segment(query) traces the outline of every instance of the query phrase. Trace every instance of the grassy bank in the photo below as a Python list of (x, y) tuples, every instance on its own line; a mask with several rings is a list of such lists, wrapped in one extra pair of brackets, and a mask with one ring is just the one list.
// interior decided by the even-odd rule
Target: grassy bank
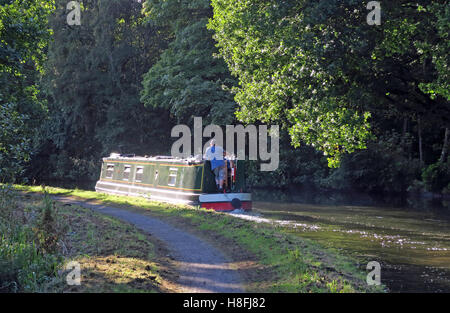
[[(6, 186), (0, 186), (0, 226), (1, 230), (0, 245), (0, 292), (168, 292), (176, 290), (176, 286), (172, 283), (175, 279), (173, 270), (164, 256), (166, 252), (159, 242), (130, 225), (79, 206), (58, 204), (43, 194), (35, 193), (20, 193)], [(81, 270), (81, 285), (68, 286), (65, 279), (71, 270), (64, 267), (71, 261), (79, 262)]]
[[(69, 196), (107, 204), (159, 218), (180, 228), (192, 232), (213, 244), (230, 256), (234, 262), (233, 267), (237, 269), (246, 282), (245, 290), (256, 292), (377, 292), (382, 291), (382, 287), (369, 287), (366, 283), (366, 273), (356, 261), (319, 246), (312, 241), (288, 234), (283, 228), (266, 224), (260, 224), (243, 220), (226, 214), (187, 207), (164, 204), (150, 201), (140, 198), (107, 195), (89, 191), (64, 189), (47, 187), (47, 193)], [(42, 187), (16, 186), (19, 190), (30, 192), (42, 192)]]

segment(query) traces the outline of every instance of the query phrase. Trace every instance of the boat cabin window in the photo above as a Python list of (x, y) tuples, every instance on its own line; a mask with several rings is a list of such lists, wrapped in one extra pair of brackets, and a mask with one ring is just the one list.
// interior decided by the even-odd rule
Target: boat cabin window
[(114, 169), (114, 165), (112, 164), (107, 164), (106, 173), (106, 178), (111, 178), (113, 177)]
[(129, 178), (131, 170), (131, 166), (129, 165), (125, 165), (124, 170), (123, 176), (123, 180), (129, 180)]
[(142, 182), (143, 178), (144, 168), (142, 167), (137, 167), (136, 170), (135, 177), (135, 181), (138, 182)]
[(178, 169), (174, 168), (170, 168), (169, 172), (168, 185), (171, 186), (175, 186), (176, 182)]

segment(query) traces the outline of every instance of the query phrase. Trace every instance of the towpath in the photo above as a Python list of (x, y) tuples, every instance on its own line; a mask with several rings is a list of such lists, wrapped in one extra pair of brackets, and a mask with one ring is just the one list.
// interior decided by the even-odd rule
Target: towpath
[(77, 205), (91, 209), (97, 212), (111, 216), (132, 224), (143, 231), (148, 233), (162, 241), (166, 244), (173, 258), (178, 266), (180, 277), (178, 283), (181, 287), (181, 292), (215, 292), (222, 293), (243, 292), (242, 283), (240, 278), (236, 271), (230, 267), (230, 261), (217, 249), (208, 243), (193, 235), (172, 226), (156, 218), (150, 217), (144, 215), (113, 207), (99, 204), (95, 204), (88, 201), (82, 201), (67, 197), (59, 196), (52, 196), (54, 200), (65, 203)]

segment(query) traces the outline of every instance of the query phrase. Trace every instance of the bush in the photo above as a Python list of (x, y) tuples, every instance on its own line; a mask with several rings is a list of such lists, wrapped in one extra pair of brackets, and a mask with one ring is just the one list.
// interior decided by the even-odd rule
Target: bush
[(439, 162), (430, 165), (422, 171), (422, 178), (425, 184), (426, 190), (433, 192), (442, 192), (445, 187), (449, 184), (450, 180), (450, 166), (447, 163)]
[(62, 229), (53, 216), (51, 209), (51, 203), (47, 198), (44, 207), (33, 217), (27, 217), (23, 210), (18, 205), (16, 192), (7, 186), (0, 185), (0, 192), (0, 292), (34, 292), (45, 291), (45, 284), (54, 280), (62, 261), (62, 257), (56, 250), (56, 242), (60, 240)]
[(407, 189), (408, 192), (416, 193), (420, 193), (424, 191), (425, 191), (425, 186), (423, 182), (423, 181), (415, 179), (412, 183)]
[(253, 161), (246, 162), (246, 182), (248, 186), (259, 188), (287, 188), (292, 187), (313, 188), (318, 187), (319, 182), (328, 174), (327, 160), (322, 153), (318, 152), (312, 147), (304, 145), (295, 149), (291, 146), (290, 139), (286, 133), (281, 130), (280, 139), (280, 144), (279, 167), (275, 171), (269, 172), (264, 172), (260, 171), (260, 163)]
[(406, 191), (409, 186), (413, 185), (414, 181), (420, 177), (420, 162), (416, 159), (409, 159), (405, 154), (400, 144), (401, 140), (398, 134), (393, 133), (389, 138), (381, 138), (378, 142), (368, 144), (368, 149), (357, 151), (343, 157), (340, 167), (332, 171), (331, 175), (326, 179), (324, 179), (322, 184), (324, 187), (344, 191), (355, 190), (360, 192), (387, 193), (401, 193)]
[(8, 237), (4, 236), (0, 239), (0, 292), (32, 292), (41, 291), (44, 284), (52, 279), (56, 276), (60, 261), (57, 255), (47, 254), (43, 254), (39, 252), (37, 247), (32, 240), (33, 236), (29, 229), (19, 226), (9, 232)]
[(52, 169), (42, 178), (51, 180), (76, 181), (96, 181), (100, 173), (99, 171), (100, 165), (93, 157), (88, 159), (80, 159), (74, 158), (69, 156), (67, 152), (64, 151), (58, 154), (52, 154), (49, 159), (48, 163), (52, 165)]
[(444, 188), (443, 193), (443, 194), (448, 195), (450, 195), (450, 183)]

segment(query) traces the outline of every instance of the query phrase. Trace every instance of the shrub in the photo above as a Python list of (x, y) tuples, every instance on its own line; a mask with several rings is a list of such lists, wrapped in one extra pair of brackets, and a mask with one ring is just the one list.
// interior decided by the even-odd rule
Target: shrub
[(409, 159), (405, 154), (399, 143), (400, 139), (398, 135), (392, 134), (391, 138), (385, 138), (376, 143), (372, 143), (368, 144), (368, 149), (357, 151), (343, 157), (340, 168), (333, 170), (331, 174), (327, 179), (323, 180), (322, 186), (342, 191), (351, 190), (356, 190), (361, 192), (392, 193), (398, 193), (405, 192), (409, 186), (413, 184), (414, 180), (420, 177), (420, 164), (418, 160), (414, 159)]
[(423, 182), (424, 181), (422, 181), (415, 179), (412, 183), (407, 189), (408, 192), (416, 193), (420, 193), (424, 191), (425, 190), (425, 186)]
[(426, 190), (433, 192), (442, 192), (445, 187), (449, 184), (450, 180), (450, 168), (448, 163), (439, 162), (430, 165), (422, 171), (422, 178), (425, 184)]
[(44, 284), (52, 279), (56, 275), (60, 262), (58, 255), (47, 254), (43, 254), (39, 252), (37, 247), (32, 240), (33, 236), (29, 229), (19, 226), (9, 232), (8, 237), (3, 235), (0, 241), (0, 292), (32, 292), (41, 291)]
[(45, 285), (56, 277), (62, 258), (56, 248), (56, 242), (60, 240), (63, 228), (57, 222), (58, 220), (53, 217), (52, 207), (52, 202), (47, 198), (44, 207), (38, 212), (34, 218), (27, 218), (24, 213), (23, 209), (19, 207), (17, 200), (17, 194), (13, 189), (8, 186), (0, 185), (0, 292), (34, 292), (45, 291)]
[(443, 193), (443, 194), (448, 195), (450, 195), (450, 183), (444, 188)]

